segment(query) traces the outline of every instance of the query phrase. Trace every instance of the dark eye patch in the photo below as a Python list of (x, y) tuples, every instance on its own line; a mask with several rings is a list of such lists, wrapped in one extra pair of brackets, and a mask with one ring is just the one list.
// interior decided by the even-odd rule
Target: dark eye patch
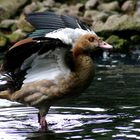
[(94, 42), (95, 38), (94, 37), (90, 37), (88, 40), (91, 42)]

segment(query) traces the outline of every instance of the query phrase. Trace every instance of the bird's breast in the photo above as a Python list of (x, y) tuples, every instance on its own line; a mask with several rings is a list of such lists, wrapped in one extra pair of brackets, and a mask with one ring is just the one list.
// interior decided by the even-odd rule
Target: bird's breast
[(59, 86), (61, 93), (66, 94), (70, 94), (70, 95), (74, 94), (78, 94), (82, 92), (87, 88), (88, 88), (88, 87), (92, 81), (94, 76), (94, 65), (90, 57), (86, 56), (84, 57), (82, 56), (78, 58), (75, 63), (75, 67), (76, 67), (74, 72), (71, 72), (67, 78), (63, 78), (59, 83)]

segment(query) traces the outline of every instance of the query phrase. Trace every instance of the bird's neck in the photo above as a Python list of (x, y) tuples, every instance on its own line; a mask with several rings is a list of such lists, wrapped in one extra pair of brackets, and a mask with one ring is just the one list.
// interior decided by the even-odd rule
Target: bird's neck
[(89, 56), (84, 55), (80, 55), (75, 58), (73, 58), (74, 63), (75, 67), (73, 72), (72, 70), (68, 77), (62, 78), (62, 80), (58, 82), (58, 88), (60, 93), (64, 93), (60, 95), (60, 97), (64, 95), (78, 95), (84, 91), (84, 90), (88, 88), (88, 87), (92, 81), (94, 76), (94, 66), (92, 60)]
[(74, 58), (75, 66), (75, 72), (79, 77), (82, 81), (85, 80), (91, 80), (89, 79), (93, 78), (94, 74), (94, 66), (93, 61), (90, 56), (84, 54), (82, 55), (78, 55), (78, 56)]

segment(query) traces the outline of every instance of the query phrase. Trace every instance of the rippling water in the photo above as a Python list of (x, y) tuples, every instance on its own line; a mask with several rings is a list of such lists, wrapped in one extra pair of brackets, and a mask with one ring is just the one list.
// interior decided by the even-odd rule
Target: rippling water
[(6, 100), (0, 100), (0, 139), (3, 140), (57, 140), (61, 139), (86, 140), (126, 140), (140, 139), (140, 65), (139, 54), (136, 53), (130, 57), (123, 55), (114, 55), (109, 58), (104, 57), (101, 62), (99, 60), (96, 65), (96, 76), (92, 84), (87, 91), (77, 98), (66, 102), (60, 103), (56, 105), (51, 107), (49, 113), (46, 117), (48, 124), (49, 130), (44, 132), (40, 131), (40, 127), (37, 121), (37, 116), (38, 110), (30, 107), (26, 107), (20, 104), (9, 102)]

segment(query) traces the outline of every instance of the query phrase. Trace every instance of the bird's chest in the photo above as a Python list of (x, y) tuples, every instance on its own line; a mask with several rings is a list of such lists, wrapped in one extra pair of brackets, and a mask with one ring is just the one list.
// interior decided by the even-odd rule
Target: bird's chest
[(68, 78), (64, 79), (60, 82), (59, 81), (59, 85), (61, 93), (72, 95), (73, 94), (78, 94), (82, 92), (86, 89), (87, 89), (91, 82), (92, 82), (94, 75), (94, 66), (92, 60), (88, 57), (84, 59), (83, 58), (79, 59), (80, 60), (76, 62), (77, 68), (76, 66), (75, 72), (71, 72), (71, 73)]

